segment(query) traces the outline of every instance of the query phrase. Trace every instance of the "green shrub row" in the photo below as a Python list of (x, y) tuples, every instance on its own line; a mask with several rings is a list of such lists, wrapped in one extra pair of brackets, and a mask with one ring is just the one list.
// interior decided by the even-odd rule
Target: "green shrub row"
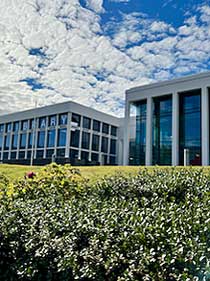
[(27, 177), (12, 184), (2, 175), (0, 179), (0, 280), (63, 280), (98, 281), (177, 280), (210, 280), (210, 177), (199, 170), (187, 169), (156, 169), (151, 173), (146, 170), (140, 171), (136, 177), (125, 177), (120, 174), (104, 179), (92, 186), (81, 176), (78, 170), (68, 166), (58, 166), (54, 164), (47, 167), (38, 174), (30, 178)]

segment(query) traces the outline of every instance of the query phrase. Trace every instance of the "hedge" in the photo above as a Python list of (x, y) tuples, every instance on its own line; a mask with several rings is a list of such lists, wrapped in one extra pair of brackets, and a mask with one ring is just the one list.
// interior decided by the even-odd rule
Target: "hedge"
[(5, 176), (0, 176), (0, 280), (67, 280), (94, 281), (181, 280), (210, 280), (210, 177), (201, 170), (185, 169), (156, 169), (151, 173), (146, 170), (140, 171), (137, 176), (124, 176), (119, 174), (102, 180), (93, 185), (80, 175), (79, 171), (69, 166), (59, 166), (54, 164), (48, 166), (38, 174), (12, 183)]

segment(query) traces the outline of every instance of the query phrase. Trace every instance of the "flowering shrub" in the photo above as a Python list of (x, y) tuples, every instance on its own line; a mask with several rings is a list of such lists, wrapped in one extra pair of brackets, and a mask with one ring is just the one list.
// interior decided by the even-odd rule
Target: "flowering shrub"
[(1, 198), (0, 213), (0, 280), (61, 280), (100, 281), (175, 280), (210, 280), (210, 178), (200, 170), (186, 169), (181, 170), (173, 169), (155, 170), (150, 174), (146, 169), (142, 171), (135, 177), (125, 177), (118, 175), (102, 180), (92, 187), (83, 179), (77, 170), (69, 166), (50, 165), (40, 173), (31, 178), (24, 179), (14, 184), (13, 196), (5, 196)]

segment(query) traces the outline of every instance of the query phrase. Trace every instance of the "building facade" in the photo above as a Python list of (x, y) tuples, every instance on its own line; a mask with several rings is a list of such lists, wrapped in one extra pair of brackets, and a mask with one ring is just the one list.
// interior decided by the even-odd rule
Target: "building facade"
[(34, 109), (16, 113), (0, 116), (0, 161), (4, 163), (29, 164), (42, 165), (55, 161), (59, 163), (70, 163), (73, 165), (115, 165), (120, 162), (119, 143), (122, 135), (121, 128), (121, 119), (109, 115), (73, 102), (68, 102)]
[(134, 88), (130, 89), (126, 91), (125, 125), (124, 146), (124, 165), (183, 165), (184, 161), (184, 149), (188, 149), (189, 153), (189, 165), (209, 165), (209, 135), (210, 125), (209, 118), (210, 72), (200, 74), (177, 79)]

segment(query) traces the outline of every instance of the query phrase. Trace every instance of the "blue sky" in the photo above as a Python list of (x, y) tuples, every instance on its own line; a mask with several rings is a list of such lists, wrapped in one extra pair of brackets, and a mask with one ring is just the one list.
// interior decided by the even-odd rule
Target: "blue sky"
[(0, 114), (33, 108), (37, 100), (39, 106), (72, 100), (117, 116), (123, 116), (124, 108), (125, 90), (132, 87), (202, 72), (210, 69), (210, 1), (192, 0), (185, 1), (163, 0), (73, 0), (0, 0), (0, 16)]

